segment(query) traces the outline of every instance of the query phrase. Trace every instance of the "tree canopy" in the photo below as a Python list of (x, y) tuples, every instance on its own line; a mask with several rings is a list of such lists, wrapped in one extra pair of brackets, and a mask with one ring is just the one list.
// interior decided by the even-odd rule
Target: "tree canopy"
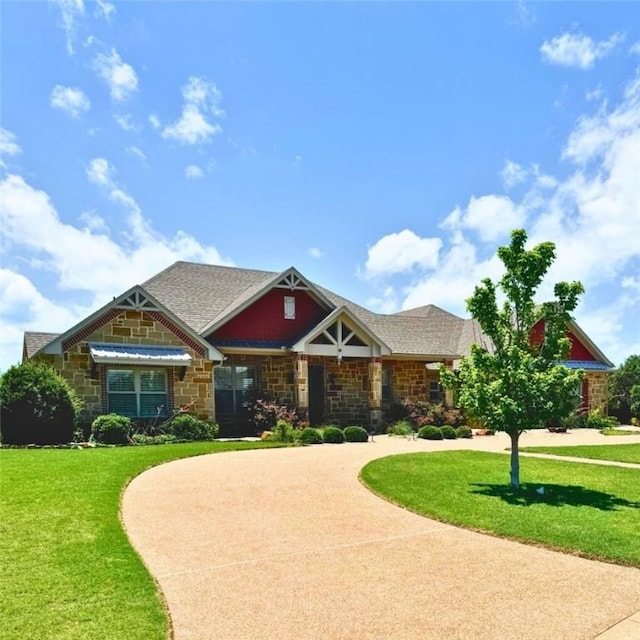
[[(582, 372), (570, 369), (557, 363), (567, 357), (570, 347), (567, 331), (570, 316), (584, 290), (580, 282), (560, 282), (554, 286), (554, 300), (537, 305), (535, 299), (538, 288), (556, 256), (553, 242), (544, 242), (527, 251), (526, 247), (527, 235), (524, 230), (514, 230), (511, 235), (511, 244), (498, 248), (498, 255), (506, 270), (497, 285), (491, 279), (485, 278), (467, 301), (467, 308), (484, 333), (483, 344), (473, 345), (470, 356), (463, 358), (457, 371), (441, 369), (442, 384), (456, 392), (457, 402), (469, 416), (492, 430), (507, 432), (511, 439), (511, 485), (519, 489), (519, 470), (518, 439), (524, 430), (540, 428), (569, 415), (575, 409)], [(539, 322), (543, 323), (543, 338), (537, 342), (532, 339), (533, 329)]]
[(628, 406), (632, 414), (637, 417), (640, 417), (640, 355), (632, 355), (615, 371), (612, 374), (609, 379), (609, 388), (612, 398), (612, 404), (619, 406), (624, 405)]

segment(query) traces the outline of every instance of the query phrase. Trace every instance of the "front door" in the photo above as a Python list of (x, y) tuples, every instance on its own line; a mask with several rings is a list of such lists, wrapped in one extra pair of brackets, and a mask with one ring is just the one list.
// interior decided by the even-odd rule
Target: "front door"
[(308, 369), (309, 373), (309, 418), (310, 424), (316, 426), (322, 424), (325, 408), (324, 365), (309, 365)]

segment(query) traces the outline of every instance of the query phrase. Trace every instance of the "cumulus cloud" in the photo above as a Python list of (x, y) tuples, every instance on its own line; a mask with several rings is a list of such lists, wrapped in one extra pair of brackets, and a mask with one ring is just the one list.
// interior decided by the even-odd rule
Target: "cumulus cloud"
[(67, 50), (70, 55), (74, 54), (74, 45), (76, 36), (78, 20), (84, 15), (84, 5), (83, 0), (52, 0), (54, 5), (60, 10), (61, 18), (61, 24), (66, 36), (66, 44)]
[[(224, 113), (220, 106), (222, 96), (216, 85), (199, 77), (191, 76), (182, 90), (184, 102), (181, 117), (174, 123), (165, 127), (162, 131), (162, 137), (190, 145), (207, 143), (214, 136), (223, 130), (219, 124), (213, 124), (208, 120), (212, 117), (222, 117)], [(158, 128), (160, 123), (156, 116)], [(155, 126), (153, 120), (151, 125)]]
[(16, 136), (10, 131), (0, 126), (0, 155), (13, 156), (17, 155), (21, 153), (21, 148), (17, 142)]
[(114, 119), (119, 126), (125, 131), (139, 131), (139, 127), (135, 125), (130, 114), (115, 114)]
[(89, 111), (91, 105), (90, 100), (82, 90), (78, 88), (66, 87), (61, 85), (57, 85), (51, 90), (50, 103), (53, 108), (57, 108), (66, 112), (74, 118), (78, 118), (83, 112)]
[(454, 231), (466, 229), (475, 232), (481, 240), (486, 242), (493, 241), (507, 237), (511, 230), (523, 226), (526, 220), (526, 213), (524, 207), (516, 205), (509, 197), (500, 195), (487, 195), (479, 197), (471, 197), (466, 209), (456, 207), (443, 222), (443, 227)]
[(185, 167), (185, 176), (190, 179), (197, 179), (203, 177), (204, 173), (202, 169), (198, 166), (192, 164)]
[(566, 32), (542, 43), (540, 49), (543, 59), (548, 63), (566, 67), (571, 67), (585, 70), (591, 68), (597, 59), (604, 58), (615, 50), (625, 39), (625, 35), (621, 33), (615, 33), (607, 40), (596, 42), (590, 37), (580, 33), (570, 33)]
[(136, 73), (132, 66), (122, 60), (117, 51), (113, 48), (109, 54), (98, 53), (94, 59), (93, 64), (93, 68), (96, 72), (108, 85), (112, 99), (118, 102), (124, 101), (137, 91), (138, 87), (138, 78)]
[(508, 190), (526, 180), (528, 173), (526, 169), (514, 161), (508, 160), (502, 170), (501, 175), (504, 188)]
[(104, 0), (96, 0), (96, 9), (95, 14), (100, 17), (104, 18), (109, 23), (112, 17), (117, 11), (116, 6), (113, 4)]
[(424, 269), (434, 269), (438, 264), (439, 252), (443, 242), (438, 238), (422, 238), (407, 228), (400, 232), (388, 234), (376, 242), (368, 251), (368, 256), (365, 266), (365, 277), (371, 277), (408, 272), (417, 267)]
[[(192, 236), (180, 230), (170, 237), (159, 233), (143, 218), (140, 211), (129, 211), (126, 221), (129, 231), (126, 244), (110, 235), (106, 226), (95, 213), (83, 217), (85, 224), (81, 227), (63, 222), (47, 194), (31, 185), (18, 175), (9, 175), (0, 181), (0, 225), (5, 243), (23, 256), (24, 264), (46, 271), (54, 278), (46, 293), (38, 291), (25, 274), (16, 268), (5, 268), (0, 275), (1, 308), (4, 313), (20, 314), (20, 336), (15, 328), (10, 337), (3, 335), (14, 353), (20, 353), (22, 327), (37, 330), (60, 331), (67, 329), (91, 311), (135, 284), (142, 282), (176, 260), (186, 260), (219, 264), (229, 264), (214, 247), (201, 244)], [(98, 183), (114, 192), (113, 199), (127, 204), (128, 195), (115, 184), (111, 166), (98, 163), (93, 166)], [(91, 300), (86, 306), (70, 306), (67, 295), (64, 304), (58, 304), (49, 297), (57, 288), (69, 291), (81, 292)]]

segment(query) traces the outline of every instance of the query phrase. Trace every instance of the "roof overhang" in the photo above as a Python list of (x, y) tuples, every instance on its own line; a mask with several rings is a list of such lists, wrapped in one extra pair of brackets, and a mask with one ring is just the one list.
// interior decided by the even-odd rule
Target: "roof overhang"
[(609, 371), (613, 370), (613, 367), (608, 365), (601, 362), (593, 361), (589, 361), (569, 360), (567, 361), (559, 361), (558, 364), (562, 365), (568, 368), (576, 370), (580, 369), (586, 371)]
[(89, 343), (89, 351), (94, 362), (100, 364), (123, 364), (155, 366), (188, 366), (193, 359), (187, 350), (179, 347), (168, 347), (152, 345), (139, 345), (104, 343)]

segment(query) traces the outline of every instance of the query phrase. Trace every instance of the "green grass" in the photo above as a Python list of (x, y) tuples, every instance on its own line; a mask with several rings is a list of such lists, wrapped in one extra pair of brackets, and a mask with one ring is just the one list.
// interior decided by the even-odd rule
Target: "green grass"
[(601, 434), (607, 436), (636, 436), (640, 435), (640, 431), (636, 430), (619, 428), (605, 428), (600, 431)]
[[(640, 566), (640, 470), (534, 458), (521, 458), (521, 491), (515, 493), (508, 484), (509, 458), (503, 454), (471, 451), (452, 451), (401, 455), (374, 460), (362, 469), (361, 478), (374, 492), (417, 513), (460, 526), (615, 563)], [(542, 485), (545, 491), (543, 496), (535, 491)]]
[(521, 448), (521, 451), (539, 453), (595, 459), (615, 461), (620, 462), (640, 464), (640, 443), (635, 443), (631, 444), (609, 445), (554, 446), (532, 447)]
[(206, 453), (271, 446), (265, 443), (229, 443), (202, 442), (157, 446), (86, 449), (0, 449), (0, 622), (3, 640), (55, 639), (146, 640), (163, 639), (168, 637), (168, 618), (155, 582), (131, 547), (121, 525), (119, 511), (121, 494), (128, 482), (145, 469), (166, 461)]

